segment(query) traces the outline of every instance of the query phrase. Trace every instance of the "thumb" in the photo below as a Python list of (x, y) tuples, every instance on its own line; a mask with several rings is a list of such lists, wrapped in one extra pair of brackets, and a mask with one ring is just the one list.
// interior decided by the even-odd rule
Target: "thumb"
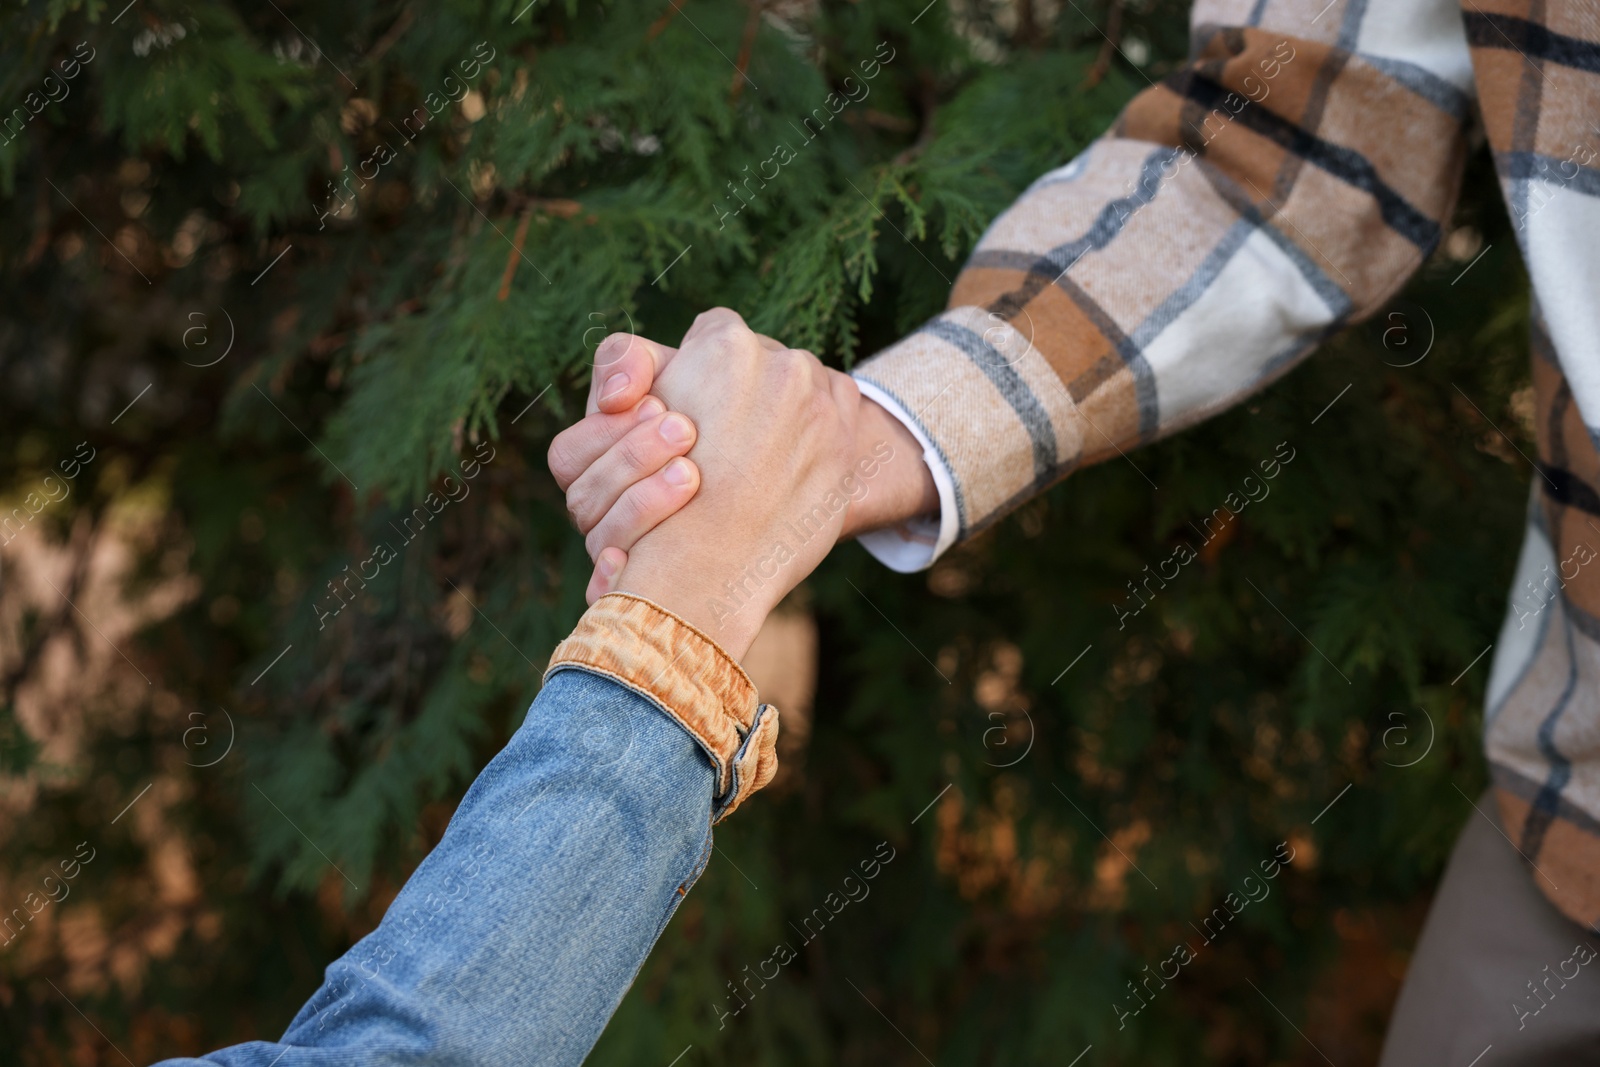
[(626, 333), (615, 333), (606, 337), (596, 349), (586, 414), (598, 412), (615, 413), (629, 410), (651, 390), (657, 377), (678, 350), (637, 335)]

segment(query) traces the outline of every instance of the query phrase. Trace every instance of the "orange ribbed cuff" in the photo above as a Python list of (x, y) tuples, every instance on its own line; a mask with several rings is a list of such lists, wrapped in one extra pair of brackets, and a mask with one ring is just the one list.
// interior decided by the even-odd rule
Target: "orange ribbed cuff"
[(769, 783), (777, 769), (778, 710), (773, 706), (759, 704), (755, 687), (741, 667), (708, 636), (673, 613), (644, 598), (625, 593), (610, 593), (600, 598), (579, 621), (573, 632), (556, 647), (544, 677), (564, 668), (582, 669), (606, 676), (656, 703), (697, 740), (716, 766), (718, 798), (727, 797), (714, 821), (722, 820), (752, 793)]

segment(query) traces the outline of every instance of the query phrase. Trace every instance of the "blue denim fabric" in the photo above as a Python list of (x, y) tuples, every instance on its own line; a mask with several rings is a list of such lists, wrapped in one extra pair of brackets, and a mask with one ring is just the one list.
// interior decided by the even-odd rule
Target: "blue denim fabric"
[(367, 1067), (379, 1064), (478, 1065), (580, 1063), (593, 1046), (668, 920), (711, 856), (714, 772), (696, 740), (651, 701), (608, 679), (573, 668), (552, 674), (517, 733), (472, 784), (441, 841), (404, 886), (377, 928), (326, 969), (324, 984), (299, 1011), (280, 1041), (234, 1045), (198, 1059), (166, 1060), (159, 1067), (230, 1065), (254, 1067)]

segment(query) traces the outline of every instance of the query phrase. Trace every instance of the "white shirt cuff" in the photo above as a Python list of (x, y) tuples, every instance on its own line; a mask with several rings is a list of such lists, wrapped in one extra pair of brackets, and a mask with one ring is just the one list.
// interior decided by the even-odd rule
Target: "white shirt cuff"
[(855, 380), (862, 396), (877, 403), (909, 430), (922, 448), (922, 458), (932, 474), (939, 497), (939, 512), (937, 516), (920, 517), (894, 526), (861, 534), (857, 540), (871, 555), (895, 572), (910, 573), (926, 569), (955, 542), (958, 532), (958, 514), (953, 477), (928, 436), (901, 404), (883, 389), (857, 376)]

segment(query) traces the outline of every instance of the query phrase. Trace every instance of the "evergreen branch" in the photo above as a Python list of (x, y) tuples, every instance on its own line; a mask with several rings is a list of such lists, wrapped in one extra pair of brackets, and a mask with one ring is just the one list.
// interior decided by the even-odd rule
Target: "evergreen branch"
[(507, 259), (498, 293), (498, 300), (503, 302), (508, 298), (519, 261), (523, 255), (523, 248), (529, 224), (534, 212), (534, 204), (530, 203), (524, 210), (517, 225)]
[(1083, 89), (1095, 88), (1102, 81), (1110, 69), (1113, 54), (1118, 50), (1121, 34), (1124, 0), (1112, 0), (1109, 9), (1106, 29), (1103, 42), (1100, 46), (1095, 59), (1082, 84)]
[(759, 29), (763, 8), (762, 0), (745, 0), (750, 9), (742, 32), (740, 46), (735, 63), (735, 73), (729, 92), (729, 107), (734, 106), (739, 100), (744, 83), (748, 80), (747, 73), (751, 59), (755, 38)]
[(683, 6), (686, 0), (671, 0), (669, 10), (656, 19), (647, 30), (645, 40), (650, 41), (659, 36), (667, 27)]

